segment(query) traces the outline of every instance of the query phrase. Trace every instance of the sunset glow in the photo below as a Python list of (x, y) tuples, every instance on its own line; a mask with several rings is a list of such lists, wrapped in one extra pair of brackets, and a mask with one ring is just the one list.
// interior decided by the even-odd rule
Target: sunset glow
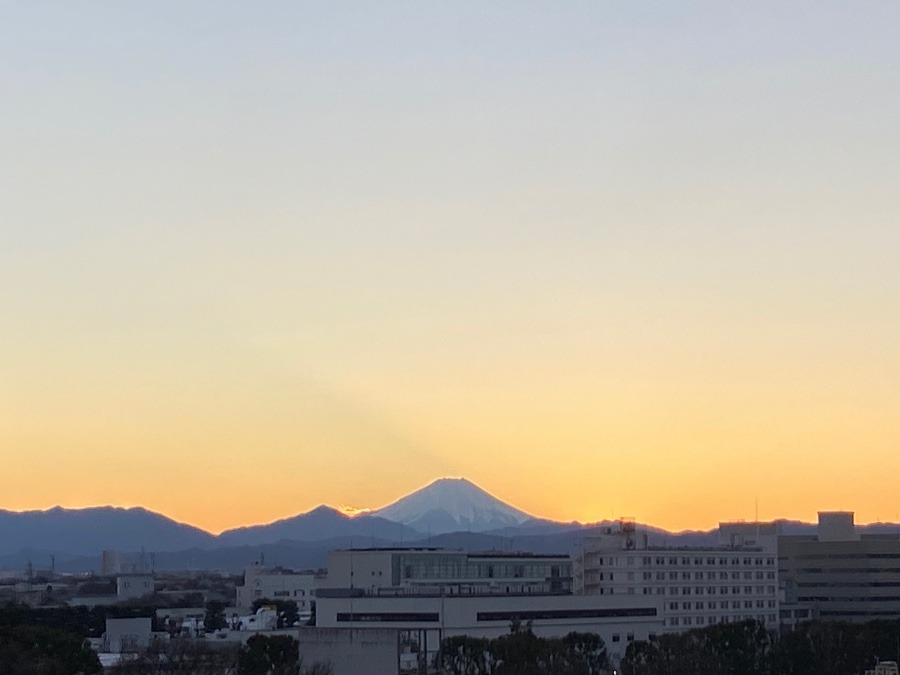
[(601, 3), (402, 3), (387, 6), (275, 2), (258, 12), (238, 3), (195, 3), (16, 5), (0, 35), (0, 443), (5, 477), (0, 508), (18, 510), (110, 504), (139, 505), (211, 531), (283, 518), (329, 503), (350, 514), (383, 506), (441, 476), (464, 476), (506, 502), (538, 517), (587, 522), (622, 516), (674, 530), (712, 527), (722, 519), (814, 519), (820, 509), (854, 510), (857, 522), (900, 521), (894, 478), (900, 471), (900, 52), (896, 40), (900, 5), (790, 4), (651, 3), (614, 11)]

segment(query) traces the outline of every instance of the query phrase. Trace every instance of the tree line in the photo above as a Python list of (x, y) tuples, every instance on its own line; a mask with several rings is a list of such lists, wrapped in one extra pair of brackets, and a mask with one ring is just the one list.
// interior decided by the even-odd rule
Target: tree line
[(874, 667), (877, 660), (900, 660), (900, 620), (875, 621), (863, 623), (812, 621), (780, 634), (768, 631), (758, 622), (749, 620), (744, 622), (714, 625), (681, 633), (665, 633), (650, 641), (636, 641), (629, 644), (621, 665), (622, 675), (671, 675), (677, 673), (690, 673), (694, 675), (853, 675)]

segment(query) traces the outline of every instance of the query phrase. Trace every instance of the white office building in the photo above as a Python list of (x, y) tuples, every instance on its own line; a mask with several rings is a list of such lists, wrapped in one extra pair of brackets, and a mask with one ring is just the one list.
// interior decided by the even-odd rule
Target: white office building
[(618, 528), (608, 528), (604, 533), (586, 538), (582, 550), (574, 556), (574, 591), (579, 595), (636, 596), (659, 599), (666, 632), (676, 632), (715, 624), (755, 619), (774, 629), (779, 623), (779, 600), (777, 552), (779, 525), (771, 523), (720, 523), (718, 545), (694, 548), (670, 548), (649, 546), (646, 535), (635, 531), (634, 523), (622, 522)]

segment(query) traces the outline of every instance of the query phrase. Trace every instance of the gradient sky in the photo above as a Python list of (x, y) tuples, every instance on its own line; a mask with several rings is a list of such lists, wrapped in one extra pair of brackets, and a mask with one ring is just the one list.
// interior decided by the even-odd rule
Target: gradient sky
[(709, 527), (722, 519), (778, 516), (813, 520), (820, 509), (855, 509), (858, 521), (900, 520), (895, 478), (900, 470), (900, 8), (897, 2), (263, 2), (34, 2), (4, 2), (0, 34), (0, 451), (4, 477), (0, 508), (23, 509), (104, 504), (141, 505), (213, 531), (292, 515), (322, 503), (377, 507), (442, 475), (465, 476), (527, 512), (558, 519), (594, 520), (622, 515), (669, 528)]

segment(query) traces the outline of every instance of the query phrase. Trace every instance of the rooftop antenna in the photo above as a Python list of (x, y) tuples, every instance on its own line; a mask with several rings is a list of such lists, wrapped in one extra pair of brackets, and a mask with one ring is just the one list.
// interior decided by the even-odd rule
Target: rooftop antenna
[(758, 506), (758, 495), (755, 499), (755, 516), (756, 538), (756, 545), (759, 545), (760, 528)]

